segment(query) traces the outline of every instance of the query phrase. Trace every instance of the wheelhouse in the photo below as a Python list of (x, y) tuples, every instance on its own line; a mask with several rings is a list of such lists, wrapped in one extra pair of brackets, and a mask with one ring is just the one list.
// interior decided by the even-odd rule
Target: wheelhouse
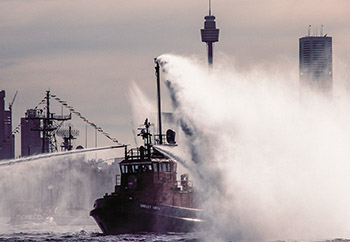
[(121, 174), (117, 176), (117, 180), (114, 193), (112, 195), (124, 198), (130, 200), (138, 200), (146, 202), (156, 202), (176, 206), (180, 206), (193, 207), (193, 203), (192, 198), (193, 190), (191, 182), (188, 179), (188, 174), (181, 175), (181, 181), (177, 181), (177, 162), (159, 151), (151, 144), (151, 134), (148, 132), (150, 123), (146, 119), (145, 124), (146, 129), (142, 130), (140, 134), (144, 140), (144, 145), (133, 149), (128, 150), (125, 146), (125, 159), (119, 163)]

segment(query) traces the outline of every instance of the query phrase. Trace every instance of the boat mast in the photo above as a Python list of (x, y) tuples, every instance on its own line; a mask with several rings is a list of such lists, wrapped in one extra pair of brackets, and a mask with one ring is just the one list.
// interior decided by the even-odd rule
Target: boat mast
[(46, 91), (46, 117), (43, 121), (43, 138), (42, 149), (42, 153), (49, 153), (50, 151), (50, 145), (49, 136), (50, 138), (48, 131), (49, 131), (50, 115), (50, 90)]
[(161, 112), (161, 99), (160, 82), (160, 66), (158, 61), (156, 57), (154, 60), (154, 61), (156, 65), (155, 68), (155, 72), (157, 79), (157, 87), (158, 105), (158, 114), (159, 138), (159, 144), (161, 144), (163, 143), (162, 138), (162, 129)]

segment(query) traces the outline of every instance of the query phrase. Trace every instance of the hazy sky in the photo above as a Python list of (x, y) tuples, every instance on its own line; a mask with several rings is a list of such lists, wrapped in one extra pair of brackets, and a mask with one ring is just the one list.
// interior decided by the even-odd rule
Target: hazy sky
[[(132, 139), (128, 93), (133, 82), (146, 91), (146, 95), (155, 100), (156, 91), (153, 58), (165, 53), (171, 53), (196, 57), (206, 62), (206, 46), (201, 42), (199, 29), (203, 27), (203, 18), (208, 12), (208, 2), (204, 0), (185, 1), (155, 0), (144, 1), (127, 0), (0, 0), (0, 89), (6, 90), (6, 103), (11, 100), (17, 89), (19, 93), (14, 108), (13, 127), (20, 123), (19, 118), (24, 115), (26, 109), (35, 107), (44, 96), (47, 89), (67, 101), (90, 120), (96, 123), (124, 143), (130, 143)], [(292, 72), (297, 79), (298, 63), (298, 38), (307, 34), (307, 26), (311, 23), (313, 32), (323, 24), (325, 33), (333, 37), (334, 76), (347, 80), (350, 55), (350, 0), (233, 0), (229, 1), (213, 0), (212, 13), (216, 16), (217, 26), (220, 30), (220, 42), (215, 45), (214, 54), (214, 65), (219, 58), (234, 64), (236, 69), (243, 72), (256, 68), (280, 72)], [(76, 126), (81, 129), (81, 137), (85, 137), (84, 124), (78, 122)], [(89, 147), (94, 145), (92, 129), (89, 129)], [(107, 139), (99, 136), (99, 145), (111, 144)], [(17, 143), (21, 136), (17, 135)]]

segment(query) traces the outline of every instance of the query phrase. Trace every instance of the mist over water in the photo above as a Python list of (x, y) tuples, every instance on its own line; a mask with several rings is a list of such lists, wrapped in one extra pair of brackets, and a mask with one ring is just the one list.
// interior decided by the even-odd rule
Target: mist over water
[[(106, 161), (98, 158), (103, 153), (102, 157), (114, 157), (112, 151), (100, 151), (87, 154), (75, 154), (59, 157), (55, 157), (41, 158), (24, 162), (15, 162), (10, 165), (2, 165), (0, 168), (0, 213), (1, 221), (16, 226), (24, 223), (28, 229), (33, 229), (36, 225), (41, 224), (43, 228), (47, 227), (48, 231), (52, 230), (52, 226), (61, 225), (73, 225), (77, 226), (82, 225), (95, 225), (93, 219), (88, 215), (93, 206), (94, 200), (113, 190), (115, 181), (115, 176), (119, 171), (117, 164), (114, 160), (110, 161)], [(6, 233), (6, 229), (4, 226), (5, 231), (1, 230), (0, 233)], [(6, 222), (4, 218), (8, 218)]]
[(256, 71), (246, 74), (237, 73), (233, 67), (219, 67), (209, 71), (207, 66), (193, 59), (170, 55), (159, 56), (163, 71), (162, 75), (170, 91), (174, 112), (174, 116), (184, 133), (178, 143), (181, 151), (176, 154), (195, 176), (195, 186), (200, 189), (204, 208), (211, 224), (202, 235), (207, 241), (228, 240), (314, 240), (350, 237), (350, 175), (350, 101), (348, 97), (330, 99), (311, 92), (300, 102), (298, 88), (283, 75), (278, 76)]

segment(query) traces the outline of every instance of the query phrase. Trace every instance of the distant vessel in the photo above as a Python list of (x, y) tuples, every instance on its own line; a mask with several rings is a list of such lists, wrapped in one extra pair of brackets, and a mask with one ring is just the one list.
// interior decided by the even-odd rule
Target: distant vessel
[[(195, 191), (191, 183), (187, 174), (182, 174), (180, 183), (176, 180), (177, 168), (177, 161), (160, 152), (153, 143), (162, 145), (165, 137), (169, 146), (176, 146), (175, 141), (175, 134), (172, 130), (168, 130), (166, 135), (161, 135), (161, 118), (159, 114), (160, 135), (156, 135), (152, 141), (152, 135), (149, 130), (150, 124), (147, 118), (144, 123), (144, 127), (139, 135), (144, 139), (144, 145), (133, 149), (128, 149), (125, 145), (125, 158), (120, 163), (121, 176), (117, 176), (115, 191), (95, 201), (94, 208), (90, 213), (104, 234), (114, 234), (138, 232), (189, 232), (195, 230), (196, 226), (202, 223), (201, 214), (201, 209), (197, 208), (196, 204)], [(159, 63), (156, 60), (156, 71), (158, 83), (158, 111), (160, 115)]]

